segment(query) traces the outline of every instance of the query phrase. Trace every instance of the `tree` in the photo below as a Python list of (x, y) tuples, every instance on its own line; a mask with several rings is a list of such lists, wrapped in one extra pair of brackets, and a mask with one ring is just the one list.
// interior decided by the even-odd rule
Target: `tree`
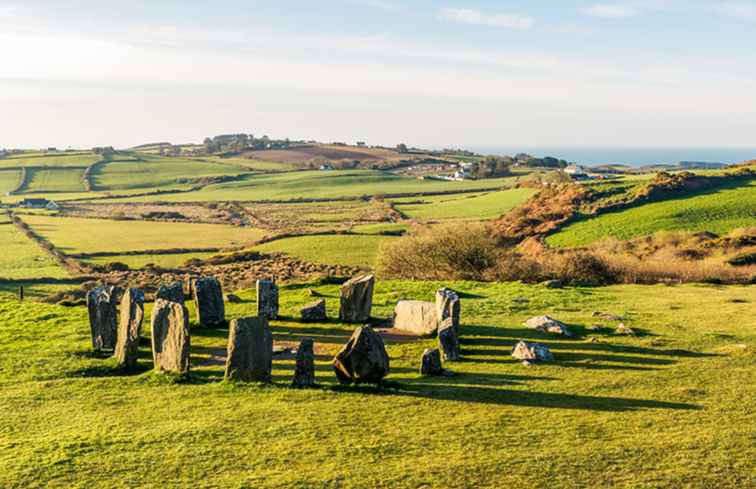
[(397, 145), (396, 148), (399, 153), (406, 153), (408, 152), (408, 148), (406, 144), (402, 143), (401, 143)]

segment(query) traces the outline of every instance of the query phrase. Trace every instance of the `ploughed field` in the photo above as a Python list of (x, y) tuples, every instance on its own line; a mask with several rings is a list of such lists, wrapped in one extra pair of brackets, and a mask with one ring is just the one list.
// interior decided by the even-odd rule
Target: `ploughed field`
[[(550, 289), (511, 283), (377, 281), (373, 315), (378, 325), (391, 317), (394, 304), (401, 299), (431, 300), (436, 289), (444, 284), (460, 292), (462, 299), (461, 362), (444, 364), (457, 374), (453, 377), (422, 377), (418, 374), (420, 354), (436, 340), (385, 336), (392, 369), (383, 388), (338, 386), (329, 361), (354, 329), (336, 320), (305, 325), (298, 320), (298, 309), (316, 295), (326, 298), (329, 317), (337, 316), (339, 287), (318, 282), (284, 285), (281, 289), (281, 319), (270, 322), (277, 350), (296, 345), (303, 336), (315, 338), (317, 390), (290, 389), (294, 359), (285, 352), (273, 357), (273, 386), (222, 382), (228, 329), (201, 327), (191, 320), (191, 366), (188, 380), (151, 372), (148, 319), (143, 328), (138, 373), (125, 376), (115, 369), (115, 360), (92, 354), (86, 308), (4, 300), (0, 305), (0, 487), (15, 487), (437, 487), (751, 487), (756, 485), (754, 411), (751, 401), (756, 395), (756, 319), (753, 315), (756, 291), (753, 287), (698, 285)], [(554, 352), (556, 362), (527, 367), (510, 357), (511, 347), (520, 339), (543, 342)], [(577, 336), (569, 339), (527, 329), (521, 323), (529, 317), (546, 313), (567, 323)], [(237, 291), (243, 302), (227, 304), (227, 319), (256, 314), (255, 290)], [(613, 332), (620, 322), (636, 330), (633, 336)], [(594, 317), (594, 311), (621, 316), (621, 320)]]

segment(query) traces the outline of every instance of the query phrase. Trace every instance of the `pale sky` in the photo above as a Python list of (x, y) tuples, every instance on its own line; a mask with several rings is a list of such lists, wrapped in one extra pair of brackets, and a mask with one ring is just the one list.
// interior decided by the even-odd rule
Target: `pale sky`
[(268, 136), (382, 144), (406, 143), (421, 146), (756, 146), (756, 1), (664, 0), (625, 0), (601, 2), (558, 0), (501, 1), (351, 0), (312, 1), (72, 0), (0, 0), (0, 147), (127, 146), (156, 141), (193, 142), (214, 134), (243, 131)]

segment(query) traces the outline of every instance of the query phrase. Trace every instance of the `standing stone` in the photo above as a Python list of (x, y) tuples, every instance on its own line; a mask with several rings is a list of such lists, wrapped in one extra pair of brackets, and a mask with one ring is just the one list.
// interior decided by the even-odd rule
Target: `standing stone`
[(459, 361), (460, 358), (459, 343), (458, 337), (455, 329), (453, 325), (453, 318), (449, 317), (442, 321), (439, 326), (438, 337), (440, 347), (445, 361)]
[(339, 317), (342, 322), (351, 323), (367, 322), (371, 316), (372, 300), (375, 278), (373, 274), (366, 274), (357, 276), (344, 283), (341, 287), (340, 292), (340, 308)]
[(321, 299), (303, 307), (300, 312), (302, 321), (307, 322), (316, 322), (323, 321), (327, 320), (326, 305), (325, 299)]
[(267, 318), (263, 317), (246, 317), (232, 320), (229, 327), (229, 335), (225, 373), (225, 380), (237, 380), (247, 382), (271, 382), (273, 341)]
[(257, 300), (258, 316), (267, 318), (268, 319), (277, 319), (279, 307), (279, 294), (278, 287), (272, 280), (258, 280), (256, 284), (257, 294)]
[(119, 367), (124, 370), (131, 371), (136, 369), (138, 361), (140, 334), (142, 324), (144, 316), (144, 293), (138, 289), (130, 288), (125, 291), (121, 300), (120, 309), (120, 317), (115, 354)]
[(201, 277), (193, 282), (192, 291), (199, 323), (203, 326), (217, 326), (225, 323), (225, 310), (222, 289), (220, 282), (215, 277)]
[(438, 349), (426, 349), (423, 354), (421, 360), (421, 366), (420, 373), (423, 375), (428, 375), (439, 376), (444, 375), (444, 370), (442, 366), (441, 357), (440, 353)]
[(402, 331), (406, 331), (421, 336), (432, 336), (437, 332), (438, 324), (436, 316), (436, 308), (435, 303), (419, 301), (399, 301), (395, 307), (394, 313), (393, 324), (394, 328)]
[(188, 310), (184, 304), (163, 299), (157, 299), (152, 312), (152, 346), (154, 367), (156, 370), (183, 374), (188, 372), (189, 368), (190, 344), (189, 317)]
[(363, 326), (357, 328), (345, 346), (338, 352), (333, 361), (334, 369), (339, 382), (343, 384), (356, 383), (367, 383), (380, 384), (383, 378), (389, 373), (390, 365), (388, 356), (381, 336), (368, 326)]
[(314, 340), (311, 338), (306, 338), (301, 341), (297, 351), (295, 371), (292, 384), (293, 387), (304, 388), (313, 387), (315, 384), (315, 367)]
[(461, 304), (458, 294), (454, 291), (448, 288), (442, 288), (436, 291), (435, 300), (436, 312), (439, 325), (449, 317), (452, 321), (452, 325), (458, 338), (460, 333), (459, 328), (460, 322)]
[(185, 298), (184, 293), (183, 286), (182, 282), (178, 281), (171, 284), (164, 284), (159, 287), (154, 300), (163, 299), (169, 301), (184, 304)]
[(103, 350), (111, 350), (115, 348), (117, 337), (118, 322), (117, 315), (117, 297), (121, 290), (115, 286), (102, 286), (91, 290), (87, 294), (87, 303), (93, 348), (98, 351)]

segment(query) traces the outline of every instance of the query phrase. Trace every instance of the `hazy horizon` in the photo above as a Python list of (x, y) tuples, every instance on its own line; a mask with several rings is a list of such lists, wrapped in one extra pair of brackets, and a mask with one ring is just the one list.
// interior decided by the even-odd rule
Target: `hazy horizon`
[(169, 0), (120, 2), (77, 0), (63, 6), (51, 0), (0, 1), (0, 147), (89, 147), (97, 145), (130, 146), (153, 141), (195, 142), (214, 134), (243, 131), (272, 136), (391, 145), (401, 142), (423, 147), (749, 147), (756, 127), (756, 54), (751, 48), (756, 40), (756, 6), (753, 2), (689, 0), (547, 1), (479, 1), (451, 2), (380, 0), (335, 0), (328, 2), (219, 1), (212, 5)]

